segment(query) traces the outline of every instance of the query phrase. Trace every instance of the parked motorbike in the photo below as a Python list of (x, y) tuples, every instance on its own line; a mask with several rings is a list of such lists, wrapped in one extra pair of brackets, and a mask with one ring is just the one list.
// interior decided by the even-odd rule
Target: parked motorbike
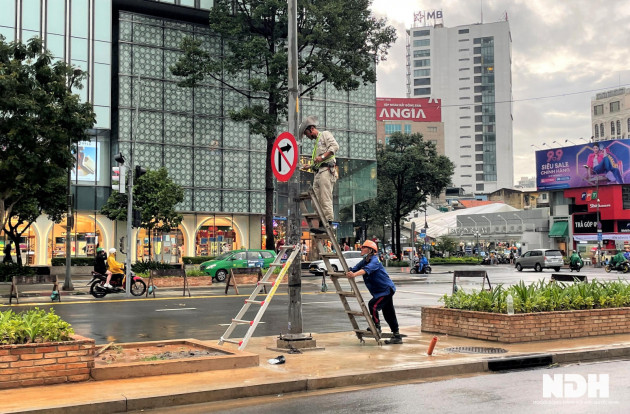
[(425, 265), (421, 271), (419, 271), (419, 263), (415, 263), (411, 268), (410, 271), (411, 274), (431, 274), (432, 270), (430, 265), (429, 264)]
[(628, 262), (623, 262), (613, 266), (610, 264), (605, 265), (605, 271), (609, 273), (613, 270), (620, 271), (624, 273), (628, 273), (630, 270), (630, 263)]
[[(125, 293), (124, 274), (113, 274), (110, 283), (112, 287), (107, 289), (104, 285), (106, 282), (107, 277), (97, 272), (91, 271), (92, 279), (88, 284), (90, 287), (90, 294), (96, 298), (102, 298), (108, 294), (121, 293)], [(146, 285), (140, 276), (136, 276), (134, 272), (131, 272), (132, 281), (130, 289), (133, 296), (142, 296), (146, 290)]]
[(580, 262), (575, 264), (571, 263), (570, 262), (569, 267), (571, 272), (575, 270), (575, 271), (580, 272), (581, 268), (584, 266), (583, 262)]

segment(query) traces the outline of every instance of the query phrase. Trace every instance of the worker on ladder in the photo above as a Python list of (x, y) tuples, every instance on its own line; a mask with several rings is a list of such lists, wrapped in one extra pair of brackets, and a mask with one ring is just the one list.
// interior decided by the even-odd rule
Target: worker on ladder
[[(318, 200), (321, 205), (326, 219), (330, 227), (334, 219), (333, 202), (333, 191), (334, 185), (338, 178), (336, 166), (335, 153), (339, 150), (339, 146), (332, 133), (328, 131), (319, 131), (317, 128), (317, 120), (314, 116), (309, 116), (303, 120), (299, 128), (299, 136), (304, 135), (311, 140), (315, 140), (310, 167), (310, 170), (315, 174), (312, 186)], [(311, 232), (317, 234), (322, 234), (326, 232), (322, 222), (318, 228), (312, 228)]]
[(393, 336), (390, 340), (385, 341), (386, 344), (403, 344), (402, 337), (399, 332), (399, 327), (393, 303), (393, 298), (396, 288), (393, 282), (387, 273), (383, 265), (379, 260), (377, 256), (378, 250), (376, 243), (370, 240), (366, 240), (361, 247), (361, 252), (364, 256), (363, 260), (346, 273), (347, 278), (353, 278), (359, 276), (363, 276), (364, 283), (373, 297), (368, 304), (369, 310), (377, 330), (381, 331), (379, 315), (379, 310), (383, 310), (383, 315), (392, 332)]

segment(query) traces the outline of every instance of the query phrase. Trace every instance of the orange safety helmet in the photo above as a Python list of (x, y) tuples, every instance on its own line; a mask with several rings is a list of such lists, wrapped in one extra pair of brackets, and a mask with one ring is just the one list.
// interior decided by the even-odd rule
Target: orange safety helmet
[(374, 252), (378, 252), (378, 248), (375, 242), (371, 240), (366, 240), (362, 245), (362, 247), (367, 247), (371, 248)]

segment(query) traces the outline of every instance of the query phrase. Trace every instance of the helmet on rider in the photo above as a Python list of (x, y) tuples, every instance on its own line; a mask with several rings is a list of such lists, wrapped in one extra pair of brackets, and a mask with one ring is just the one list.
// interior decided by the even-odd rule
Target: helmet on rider
[(114, 248), (110, 248), (109, 251), (110, 254), (114, 254), (116, 253), (116, 249)]
[(362, 245), (361, 247), (367, 247), (373, 250), (373, 251), (375, 254), (378, 250), (378, 248), (375, 242), (370, 240), (366, 240)]

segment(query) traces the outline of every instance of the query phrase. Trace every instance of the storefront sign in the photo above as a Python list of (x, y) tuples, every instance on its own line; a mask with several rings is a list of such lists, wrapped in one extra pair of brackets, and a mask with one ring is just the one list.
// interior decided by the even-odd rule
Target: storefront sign
[[(573, 214), (573, 233), (597, 233), (597, 214), (581, 214), (583, 215)], [(614, 221), (610, 220), (600, 220), (602, 227), (602, 231), (607, 232), (614, 232)]]
[(288, 132), (283, 132), (274, 141), (271, 153), (271, 160), (272, 170), (277, 180), (281, 182), (285, 182), (289, 180), (293, 174), (298, 164), (298, 152), (297, 143), (294, 136)]
[(617, 223), (618, 228), (618, 232), (623, 233), (630, 233), (630, 221), (624, 220), (619, 220)]
[(630, 139), (602, 141), (595, 143), (570, 146), (546, 150), (536, 151), (537, 181), (538, 190), (546, 190), (585, 187), (592, 187), (593, 189), (590, 195), (585, 193), (583, 197), (593, 197), (592, 192), (596, 192), (596, 188), (613, 184), (622, 184), (630, 181)]
[(396, 120), (400, 120), (416, 122), (441, 122), (441, 102), (439, 99), (427, 98), (377, 98), (377, 121)]

